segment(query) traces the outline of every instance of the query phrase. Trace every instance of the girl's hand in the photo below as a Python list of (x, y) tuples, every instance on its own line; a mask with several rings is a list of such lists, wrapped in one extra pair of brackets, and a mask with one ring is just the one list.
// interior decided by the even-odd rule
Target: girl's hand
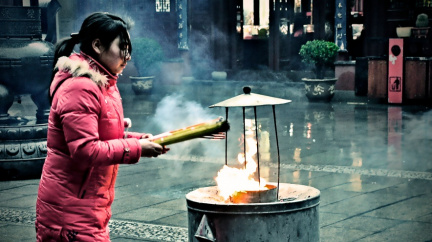
[(164, 147), (156, 143), (152, 142), (147, 139), (140, 139), (139, 141), (142, 149), (141, 154), (142, 157), (156, 157), (161, 154), (166, 153), (166, 151), (164, 151)]
[(162, 154), (168, 153), (167, 152), (171, 149), (165, 146), (163, 146)]
[(154, 136), (151, 134), (146, 134), (142, 135), (141, 139), (150, 139)]

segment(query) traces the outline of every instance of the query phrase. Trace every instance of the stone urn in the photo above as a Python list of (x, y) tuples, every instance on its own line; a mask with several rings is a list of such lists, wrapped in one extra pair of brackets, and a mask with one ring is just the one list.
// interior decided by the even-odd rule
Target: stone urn
[(405, 37), (409, 37), (411, 36), (412, 28), (413, 27), (397, 27), (396, 30), (397, 36), (401, 38)]
[(326, 72), (334, 62), (338, 54), (344, 48), (341, 48), (333, 42), (324, 40), (314, 39), (316, 40), (308, 41), (300, 47), (299, 55), (302, 57), (302, 62), (316, 66), (315, 67), (315, 79), (307, 78), (303, 78), (305, 85), (305, 89), (307, 98), (311, 101), (330, 101), (334, 95), (335, 87), (335, 83), (337, 79), (332, 76), (329, 79), (326, 75)]
[(155, 76), (144, 77), (140, 77), (130, 76), (130, 79), (132, 83), (132, 89), (136, 95), (140, 95), (147, 94), (151, 93), (151, 92), (153, 88), (153, 84), (155, 77)]
[(314, 79), (307, 78), (303, 78), (303, 83), (304, 81), (305, 87), (306, 97), (311, 101), (318, 101), (329, 102), (333, 98), (335, 91), (335, 84), (337, 80), (336, 78)]
[(214, 71), (211, 73), (212, 79), (213, 80), (226, 80), (227, 76), (227, 72), (223, 71)]

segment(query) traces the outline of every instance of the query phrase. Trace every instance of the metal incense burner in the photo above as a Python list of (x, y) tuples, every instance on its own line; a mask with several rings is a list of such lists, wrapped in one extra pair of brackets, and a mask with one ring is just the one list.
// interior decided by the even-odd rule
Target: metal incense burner
[[(251, 93), (250, 87), (243, 87), (244, 94), (229, 99), (215, 104), (209, 107), (226, 107), (226, 120), (228, 120), (228, 107), (243, 107), (243, 134), (246, 138), (245, 107), (252, 107), (254, 112), (257, 147), (257, 167), (258, 181), (260, 177), (259, 154), (259, 145), (256, 106), (272, 106), (277, 150), (277, 183), (267, 183), (268, 190), (250, 191), (245, 191), (234, 197), (230, 203), (221, 200), (217, 186), (199, 188), (186, 195), (188, 214), (188, 241), (319, 241), (319, 215), (318, 208), (320, 196), (320, 192), (315, 188), (303, 185), (280, 183), (280, 155), (277, 131), (275, 105), (290, 103), (292, 101)], [(225, 165), (227, 162), (228, 136), (225, 138)], [(244, 149), (246, 153), (246, 143)]]
[[(0, 30), (0, 147), (0, 180), (39, 178), (47, 151), (47, 131), (50, 106), (48, 98), (48, 91), (50, 83), (53, 65), (54, 49), (53, 44), (42, 39), (42, 8), (38, 6), (38, 1), (30, 1), (32, 6), (28, 7), (20, 6), (0, 6), (0, 19), (1, 23)], [(23, 95), (30, 95), (31, 99), (37, 108), (35, 118), (28, 116), (11, 116), (8, 112), (16, 98), (19, 104)], [(20, 1), (5, 1), (11, 3)]]

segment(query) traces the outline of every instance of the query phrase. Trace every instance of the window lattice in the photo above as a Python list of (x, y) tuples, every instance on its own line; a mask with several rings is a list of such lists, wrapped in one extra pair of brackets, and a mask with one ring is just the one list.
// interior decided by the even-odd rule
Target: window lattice
[(432, 7), (432, 0), (417, 0), (416, 3), (416, 7)]
[(156, 0), (156, 12), (170, 12), (170, 0)]

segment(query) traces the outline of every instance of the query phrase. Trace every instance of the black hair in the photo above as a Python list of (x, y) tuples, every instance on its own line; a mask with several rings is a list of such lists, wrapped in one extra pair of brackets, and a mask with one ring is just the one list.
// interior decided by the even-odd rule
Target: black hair
[[(69, 56), (72, 52), (76, 44), (80, 44), (80, 50), (95, 59), (97, 59), (96, 54), (92, 47), (93, 40), (98, 39), (101, 41), (101, 45), (108, 48), (114, 40), (119, 36), (120, 38), (120, 43), (125, 46), (120, 46), (120, 50), (124, 51), (123, 55), (126, 60), (127, 53), (132, 54), (132, 46), (128, 32), (132, 25), (132, 22), (127, 22), (118, 16), (104, 12), (95, 12), (87, 17), (82, 24), (79, 33), (71, 34), (71, 36), (61, 40), (56, 44), (54, 54), (54, 67), (61, 56)], [(54, 70), (51, 81), (53, 80), (56, 70)], [(50, 102), (52, 98), (50, 94)]]

